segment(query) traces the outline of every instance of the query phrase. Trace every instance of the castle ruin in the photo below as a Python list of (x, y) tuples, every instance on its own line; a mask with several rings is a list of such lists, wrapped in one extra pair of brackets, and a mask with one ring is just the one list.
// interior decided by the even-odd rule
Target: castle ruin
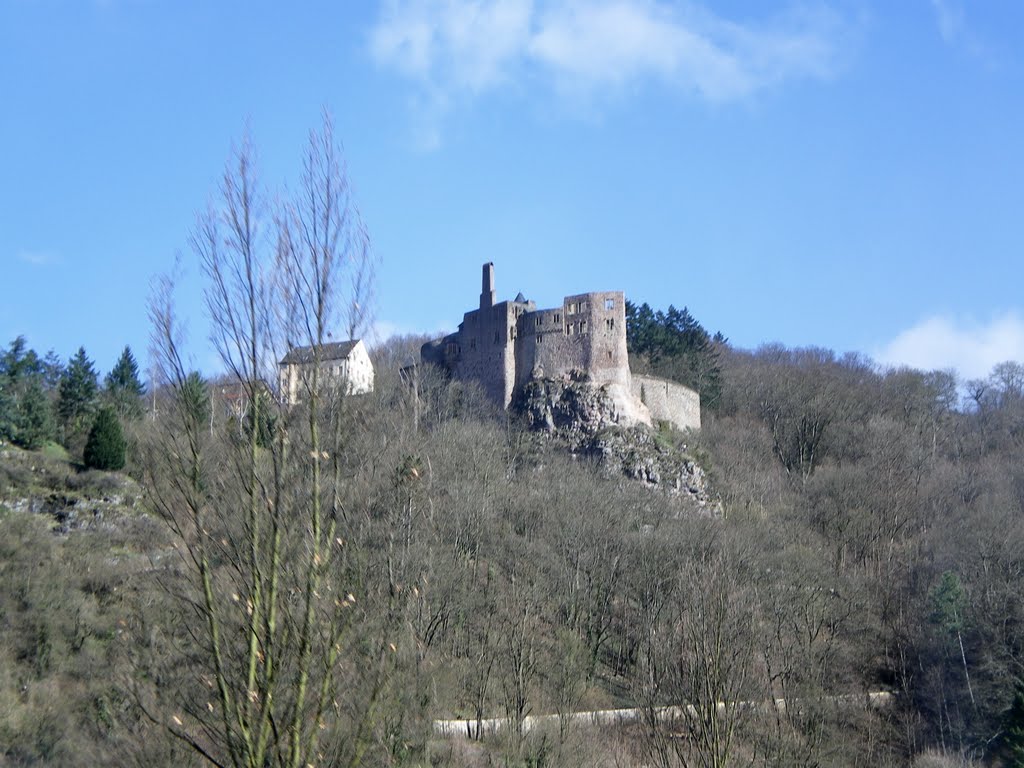
[(628, 425), (666, 419), (680, 429), (700, 427), (699, 395), (684, 386), (652, 377), (631, 376), (626, 343), (625, 299), (622, 291), (594, 292), (564, 297), (561, 307), (540, 310), (520, 293), (511, 301), (496, 302), (493, 262), (483, 265), (479, 308), (466, 312), (457, 332), (422, 346), (421, 361), (441, 366), (458, 379), (477, 381), (492, 400), (507, 409), (516, 391), (532, 380), (568, 378), (585, 381), (608, 392), (615, 404), (618, 424)]

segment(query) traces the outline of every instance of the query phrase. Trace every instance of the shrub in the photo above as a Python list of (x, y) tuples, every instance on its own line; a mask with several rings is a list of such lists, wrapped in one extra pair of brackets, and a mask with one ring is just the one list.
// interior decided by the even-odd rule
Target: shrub
[(84, 462), (88, 467), (103, 470), (118, 470), (124, 467), (125, 461), (125, 441), (121, 427), (112, 409), (103, 407), (98, 413), (88, 436), (83, 455)]

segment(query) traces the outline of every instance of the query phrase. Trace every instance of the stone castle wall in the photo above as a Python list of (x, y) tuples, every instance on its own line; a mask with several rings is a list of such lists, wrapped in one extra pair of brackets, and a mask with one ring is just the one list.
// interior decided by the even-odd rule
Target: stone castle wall
[(621, 291), (585, 293), (566, 297), (558, 308), (536, 310), (535, 304), (519, 295), (514, 301), (495, 302), (493, 264), (484, 264), (479, 308), (465, 313), (457, 332), (421, 347), (422, 361), (441, 365), (459, 379), (478, 381), (490, 399), (507, 408), (515, 390), (535, 379), (577, 378), (605, 388), (625, 423), (650, 423), (650, 416), (674, 423), (678, 428), (700, 427), (699, 395), (683, 386), (651, 377), (631, 377), (626, 342), (625, 299)]
[(538, 377), (556, 377), (575, 373), (584, 374), (595, 383), (616, 383), (629, 386), (628, 356), (626, 351), (624, 295), (620, 292), (595, 292), (566, 297), (561, 307), (524, 313), (519, 320), (516, 353), (516, 387)]
[(654, 420), (668, 421), (680, 429), (700, 429), (700, 402), (698, 393), (680, 384), (652, 376), (633, 374), (632, 379), (632, 390), (634, 397), (638, 399), (646, 406)]
[(515, 305), (511, 302), (502, 302), (496, 305), (465, 313), (457, 342), (459, 350), (451, 368), (458, 378), (477, 380), (490, 398), (504, 406), (510, 401), (515, 377), (515, 356), (511, 338), (514, 334), (516, 320)]

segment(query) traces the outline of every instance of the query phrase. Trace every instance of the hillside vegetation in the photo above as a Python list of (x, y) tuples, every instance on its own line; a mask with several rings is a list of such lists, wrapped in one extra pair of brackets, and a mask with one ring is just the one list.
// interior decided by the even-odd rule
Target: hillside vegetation
[[(1008, 364), (970, 387), (971, 407), (962, 409), (951, 376), (910, 371), (879, 373), (861, 359), (773, 347), (749, 353), (721, 348), (722, 403), (701, 434), (685, 438), (711, 473), (723, 516), (683, 514), (677, 500), (572, 458), (557, 444), (538, 440), (498, 414), (469, 386), (425, 379), (418, 408), (388, 362), (405, 356), (397, 342), (378, 352), (379, 380), (375, 395), (334, 401), (329, 408), (330, 489), (336, 515), (331, 562), (316, 592), (339, 648), (317, 748), (324, 764), (636, 764), (894, 765), (1000, 761), (1019, 749), (1021, 651), (1022, 369)], [(162, 487), (167, 435), (184, 435), (166, 407), (140, 432), (133, 470), (148, 491), (121, 475), (81, 472), (66, 460), (8, 447), (2, 456), (2, 713), (0, 740), (11, 765), (188, 764), (218, 749), (216, 673), (195, 582), (195, 531), (175, 530), (174, 513), (151, 495)], [(246, 491), (237, 467), (248, 453), (236, 425), (204, 421), (193, 434), (206, 497), (215, 503), (206, 519), (211, 577), (222, 598), (224, 678), (245, 684), (247, 588), (241, 577), (246, 526), (224, 499)], [(702, 718), (690, 723), (643, 722), (593, 735), (578, 726), (521, 735), (514, 727), (526, 714), (692, 702)], [(432, 737), (433, 718), (511, 717), (511, 729), (476, 743)], [(898, 695), (885, 711), (837, 704), (832, 696), (885, 689)], [(769, 702), (779, 697), (801, 706), (719, 709), (717, 701)], [(263, 447), (256, 464), (273, 473), (276, 448)], [(280, 577), (301, 594), (301, 581), (286, 566)], [(309, 419), (301, 408), (280, 419)]]

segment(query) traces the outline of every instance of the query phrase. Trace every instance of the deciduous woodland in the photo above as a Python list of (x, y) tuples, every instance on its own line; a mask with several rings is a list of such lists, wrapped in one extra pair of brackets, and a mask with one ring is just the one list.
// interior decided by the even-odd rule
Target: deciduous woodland
[[(271, 212), (245, 145), (229, 162), (217, 203), (198, 222), (191, 244), (206, 277), (214, 344), (251, 405), (240, 417), (211, 406), (207, 384), (186, 362), (170, 278), (153, 295), (155, 386), (144, 395), (130, 380), (107, 397), (105, 435), (113, 414), (124, 431), (125, 469), (112, 473), (79, 465), (99, 389), (62, 383), (89, 366), (85, 354), (53, 379), (23, 341), (13, 343), (0, 369), (3, 445), (0, 451), (0, 754), (8, 765), (437, 766), (1017, 765), (1024, 757), (1024, 366), (1006, 362), (981, 381), (960, 382), (950, 373), (880, 369), (862, 357), (771, 345), (747, 352), (708, 334), (688, 312), (631, 308), (631, 365), (707, 390), (700, 433), (658, 432), (657, 440), (704, 466), (716, 504), (699, 510), (671, 493), (631, 480), (526, 429), (515, 412), (497, 411), (480, 391), (424, 368), (414, 390), (398, 372), (424, 339), (397, 337), (373, 350), (377, 379), (373, 393), (349, 397), (309, 375), (300, 406), (282, 407), (258, 384), (284, 344), (321, 345), (332, 328), (360, 329), (373, 276), (366, 239), (328, 123), (310, 138), (297, 195)], [(641, 712), (633, 722), (593, 728), (572, 713), (625, 707)], [(439, 719), (462, 719), (466, 727), (455, 737), (434, 730)], [(886, 707), (869, 707), (868, 692), (893, 693)], [(505, 717), (505, 728), (482, 733), (480, 722)], [(522, 726), (533, 715), (554, 715), (541, 729)]]

